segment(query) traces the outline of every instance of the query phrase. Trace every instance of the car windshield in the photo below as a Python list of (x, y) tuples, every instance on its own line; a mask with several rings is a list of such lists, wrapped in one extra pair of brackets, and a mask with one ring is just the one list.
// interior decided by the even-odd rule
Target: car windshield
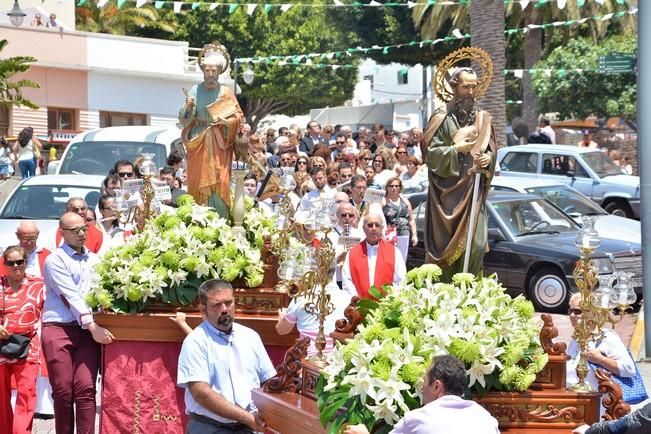
[(604, 215), (608, 213), (583, 195), (570, 187), (562, 185), (556, 185), (552, 186), (534, 187), (524, 189), (529, 193), (538, 195), (548, 200), (568, 214), (572, 216), (591, 215)]
[(155, 155), (153, 159), (157, 167), (162, 167), (166, 165), (166, 149), (163, 144), (148, 142), (104, 141), (95, 141), (91, 142), (79, 142), (69, 145), (65, 158), (61, 164), (60, 174), (72, 174), (79, 173), (83, 174), (106, 175), (117, 160), (127, 160), (133, 162), (144, 153), (150, 153)]
[(582, 152), (581, 157), (584, 161), (600, 178), (608, 176), (619, 175), (625, 174), (622, 168), (618, 166), (603, 152), (599, 151), (583, 153)]
[(65, 212), (67, 199), (74, 197), (80, 197), (85, 199), (89, 207), (93, 208), (96, 206), (101, 193), (99, 187), (75, 186), (65, 186), (35, 185), (33, 186), (21, 186), (12, 196), (8, 201), (0, 217), (6, 219), (58, 219)]
[(500, 219), (512, 234), (516, 237), (543, 233), (574, 232), (577, 230), (577, 225), (571, 218), (556, 208), (548, 202), (542, 199), (517, 199), (492, 202), (491, 205)]

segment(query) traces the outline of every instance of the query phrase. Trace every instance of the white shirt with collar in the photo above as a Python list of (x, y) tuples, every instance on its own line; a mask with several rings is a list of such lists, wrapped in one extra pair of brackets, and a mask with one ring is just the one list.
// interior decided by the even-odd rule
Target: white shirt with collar
[(42, 277), (42, 275), (39, 260), (39, 254), (44, 248), (38, 246), (27, 256), (27, 262), (26, 266), (25, 273), (32, 276)]
[[(353, 282), (350, 267), (350, 251), (346, 256), (342, 270), (342, 289), (353, 296), (359, 295)], [(393, 281), (392, 280), (393, 285), (397, 285), (403, 281), (406, 275), (406, 269), (405, 262), (402, 258), (402, 255), (397, 247), (393, 246), (395, 250), (395, 259)], [(379, 244), (372, 245), (366, 242), (368, 261), (369, 283), (373, 283), (374, 281)]]
[(313, 208), (319, 208), (321, 204), (321, 199), (333, 199), (336, 193), (336, 189), (334, 189), (327, 185), (326, 184), (322, 190), (315, 189), (303, 195), (300, 202), (298, 210), (300, 212), (304, 212), (308, 211)]
[[(335, 260), (345, 251), (345, 247), (339, 244), (339, 240), (340, 236), (344, 234), (344, 228), (343, 228), (337, 224), (333, 229), (333, 230), (328, 233), (328, 237), (332, 243), (335, 249)], [(362, 230), (355, 226), (351, 225), (350, 228), (350, 237), (356, 237), (361, 241), (365, 236)], [(342, 273), (343, 261), (341, 265), (335, 264), (336, 268), (335, 273), (335, 282), (341, 282), (343, 277), (342, 278)]]

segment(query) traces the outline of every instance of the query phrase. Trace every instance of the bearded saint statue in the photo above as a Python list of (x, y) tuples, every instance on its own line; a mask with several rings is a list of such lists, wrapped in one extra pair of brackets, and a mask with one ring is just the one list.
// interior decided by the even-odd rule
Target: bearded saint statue
[[(435, 112), (428, 122), (422, 139), (423, 155), (429, 170), (429, 188), (426, 212), (425, 245), (427, 254), (426, 261), (440, 266), (444, 272), (442, 280), (449, 282), (453, 274), (463, 271), (464, 255), (468, 236), (472, 237), (469, 262), (467, 272), (478, 274), (482, 269), (483, 256), (487, 249), (487, 218), (485, 203), (495, 165), (496, 143), (489, 113), (478, 108), (476, 102), (478, 79), (473, 69), (464, 67), (455, 69), (447, 82), (452, 90), (452, 98), (446, 105)], [(473, 194), (475, 173), (480, 173), (481, 178), (477, 192)], [(475, 221), (471, 222), (470, 217), (473, 201), (476, 205)]]

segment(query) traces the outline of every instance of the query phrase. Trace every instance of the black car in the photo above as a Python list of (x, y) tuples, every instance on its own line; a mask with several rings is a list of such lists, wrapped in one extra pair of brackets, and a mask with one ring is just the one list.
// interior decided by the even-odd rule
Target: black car
[[(574, 242), (579, 227), (572, 218), (550, 202), (538, 196), (526, 194), (495, 191), (488, 196), (488, 234), (490, 251), (484, 256), (484, 275), (497, 273), (499, 280), (512, 295), (523, 294), (533, 302), (538, 311), (562, 312), (567, 309), (569, 295), (577, 290), (572, 274), (580, 253)], [(642, 266), (641, 245), (637, 243), (602, 238), (599, 248), (593, 252), (592, 258), (600, 274), (610, 274), (616, 271), (629, 271), (634, 273), (635, 291), (641, 298), (642, 288)], [(423, 246), (426, 202), (422, 200), (414, 209), (419, 235), (419, 245), (410, 249), (407, 262), (408, 268), (421, 265), (426, 256)]]

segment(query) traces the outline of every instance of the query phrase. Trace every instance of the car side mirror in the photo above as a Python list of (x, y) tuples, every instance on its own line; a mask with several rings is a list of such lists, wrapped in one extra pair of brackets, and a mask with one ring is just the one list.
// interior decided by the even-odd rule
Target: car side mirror
[(575, 171), (573, 170), (568, 170), (566, 173), (567, 176), (573, 179), (575, 178)]
[(500, 228), (488, 228), (488, 240), (491, 241), (502, 241), (506, 240), (506, 238), (504, 234)]

